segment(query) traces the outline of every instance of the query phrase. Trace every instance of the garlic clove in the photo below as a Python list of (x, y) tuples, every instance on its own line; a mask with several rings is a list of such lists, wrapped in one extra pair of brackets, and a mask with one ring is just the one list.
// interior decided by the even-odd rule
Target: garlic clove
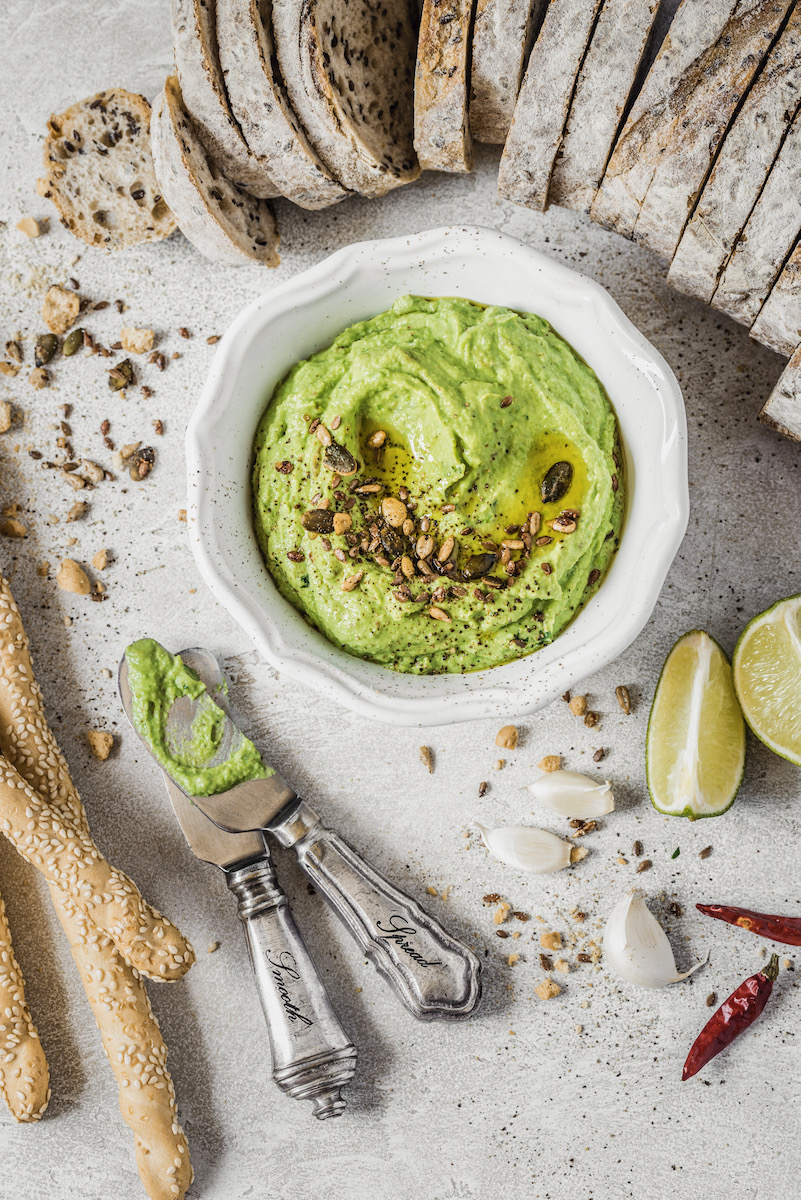
[(705, 964), (704, 960), (685, 973), (678, 972), (670, 943), (664, 931), (645, 903), (645, 892), (635, 887), (615, 905), (607, 921), (603, 937), (604, 962), (618, 975), (626, 981), (645, 988), (660, 988), (685, 979)]
[(560, 770), (545, 774), (527, 786), (532, 795), (548, 808), (562, 816), (585, 819), (606, 815), (614, 809), (614, 798), (610, 781), (600, 783), (578, 772)]
[(487, 848), (492, 855), (508, 865), (530, 873), (541, 874), (556, 872), (570, 865), (575, 848), (550, 832), (528, 826), (508, 827), (491, 830), (475, 821)]

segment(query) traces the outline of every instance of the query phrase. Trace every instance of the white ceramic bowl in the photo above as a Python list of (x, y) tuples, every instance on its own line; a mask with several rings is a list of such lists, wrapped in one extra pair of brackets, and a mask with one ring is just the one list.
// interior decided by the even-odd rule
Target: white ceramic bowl
[[(479, 227), (446, 227), (406, 237), (351, 245), (247, 305), (223, 337), (187, 433), (189, 531), (195, 556), (204, 580), (274, 668), (363, 715), (399, 724), (430, 726), (493, 716), (501, 720), (533, 712), (621, 653), (641, 631), (652, 611), (687, 524), (689, 508), (684, 407), (679, 386), (670, 368), (597, 283), (502, 233)], [(278, 593), (262, 560), (252, 526), (250, 484), (253, 434), (273, 389), (294, 363), (323, 348), (348, 325), (386, 310), (398, 295), (460, 296), (536, 313), (548, 320), (599, 375), (617, 411), (626, 459), (628, 509), (620, 547), (599, 591), (553, 644), (513, 663), (465, 675), (416, 676), (395, 673), (342, 652), (306, 624), (298, 612)]]

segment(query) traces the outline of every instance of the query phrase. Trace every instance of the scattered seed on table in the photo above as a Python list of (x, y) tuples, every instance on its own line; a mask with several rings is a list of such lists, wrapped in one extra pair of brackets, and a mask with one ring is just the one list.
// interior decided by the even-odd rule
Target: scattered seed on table
[(488, 784), (486, 781), (482, 781), (479, 785), (478, 792), (479, 798), (483, 797), (486, 793), (488, 789)]
[(708, 858), (712, 852), (712, 846), (710, 845), (701, 850), (699, 853), (699, 857), (702, 859)]
[(632, 849), (633, 854), (637, 857), (641, 856), (643, 852), (643, 848), (642, 844), (640, 840), (635, 840)]
[(716, 1003), (717, 997), (715, 992), (711, 992), (707, 997), (705, 1002), (707, 1007), (713, 1007)]
[(602, 748), (597, 749), (593, 756), (593, 761), (598, 762), (604, 759), (606, 751)]
[(636, 873), (641, 873), (648, 870), (653, 866), (651, 860), (645, 859), (638, 864), (636, 869)]

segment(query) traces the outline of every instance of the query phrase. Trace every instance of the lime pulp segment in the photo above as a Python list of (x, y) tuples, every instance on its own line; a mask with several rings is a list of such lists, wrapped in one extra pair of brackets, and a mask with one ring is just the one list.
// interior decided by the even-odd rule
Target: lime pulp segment
[(735, 651), (733, 663), (735, 689), (746, 719), (756, 736), (772, 750), (801, 766), (801, 594), (782, 600), (753, 619), (742, 634)]

